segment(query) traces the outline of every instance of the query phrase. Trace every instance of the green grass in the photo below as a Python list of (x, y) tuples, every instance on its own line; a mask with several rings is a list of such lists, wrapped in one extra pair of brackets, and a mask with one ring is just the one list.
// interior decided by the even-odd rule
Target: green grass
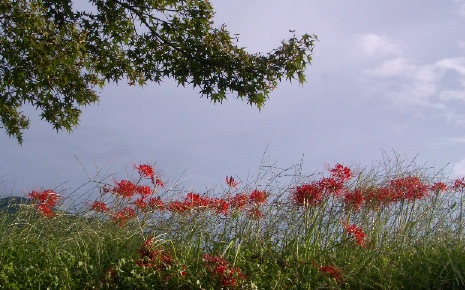
[[(238, 188), (225, 185), (219, 190), (195, 194), (167, 184), (161, 188), (158, 178), (150, 178), (150, 172), (144, 172), (132, 182), (107, 184), (98, 181), (95, 191), (100, 194), (98, 201), (104, 202), (108, 210), (98, 212), (89, 207), (94, 200), (89, 200), (77, 215), (57, 210), (58, 204), (44, 195), (27, 204), (4, 206), (0, 210), (0, 289), (282, 289), (465, 289), (465, 252), (463, 210), (463, 180), (449, 180), (437, 172), (397, 159), (387, 159), (369, 168), (353, 167), (350, 176), (343, 174), (346, 167), (332, 167), (333, 171), (303, 176), (300, 165), (283, 170), (273, 166), (262, 166), (263, 170), (255, 180), (241, 183)], [(46, 217), (35, 205), (40, 202), (53, 206), (54, 216)], [(151, 186), (152, 193), (141, 201), (143, 186)], [(350, 202), (346, 195), (354, 197), (357, 189), (361, 199)], [(441, 184), (448, 188), (431, 188)]]

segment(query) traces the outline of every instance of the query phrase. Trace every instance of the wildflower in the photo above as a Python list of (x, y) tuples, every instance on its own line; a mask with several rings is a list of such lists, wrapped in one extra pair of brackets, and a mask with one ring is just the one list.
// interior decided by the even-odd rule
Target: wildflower
[(321, 188), (318, 183), (312, 183), (310, 184), (306, 184), (296, 187), (295, 191), (292, 194), (292, 198), (297, 206), (302, 206), (306, 207), (311, 205), (314, 206), (320, 204), (323, 198), (323, 192)]
[(172, 212), (179, 213), (183, 213), (189, 210), (189, 208), (185, 203), (178, 201), (172, 201), (167, 205), (167, 209)]
[(147, 196), (152, 194), (153, 193), (152, 189), (149, 186), (143, 185), (139, 186), (138, 185), (136, 189), (137, 193), (138, 193), (143, 196)]
[(109, 210), (107, 206), (104, 202), (100, 201), (94, 201), (90, 207), (90, 209), (99, 212), (107, 212)]
[(200, 208), (207, 208), (210, 204), (211, 202), (209, 198), (202, 197), (201, 195), (194, 193), (188, 193), (184, 202), (186, 206), (187, 206), (190, 208), (195, 208), (193, 207)]
[(211, 207), (216, 210), (216, 213), (220, 214), (227, 215), (229, 210), (229, 204), (226, 200), (219, 198), (215, 199), (212, 199), (211, 202)]
[(36, 206), (37, 210), (45, 217), (51, 217), (55, 215), (52, 208), (56, 206), (58, 201), (58, 197), (56, 193), (52, 190), (45, 190), (41, 192), (33, 191), (29, 194), (29, 197), (37, 203)]
[(328, 265), (324, 265), (326, 266), (317, 266), (319, 270), (323, 273), (327, 274), (331, 277), (335, 279), (337, 282), (341, 282), (342, 281), (342, 277), (341, 270), (336, 267)]
[(433, 192), (437, 193), (446, 191), (447, 189), (447, 185), (445, 183), (441, 182), (437, 182), (433, 184), (430, 188)]
[(358, 244), (362, 247), (366, 246), (365, 245), (365, 239), (366, 235), (361, 228), (356, 227), (356, 225), (354, 224), (350, 225), (348, 224), (344, 224), (343, 226), (346, 232), (354, 236), (357, 244)]
[(140, 209), (144, 210), (143, 209), (147, 208), (147, 204), (145, 200), (143, 199), (145, 198), (139, 198), (135, 200), (133, 204), (134, 204), (136, 208)]
[(358, 211), (363, 203), (365, 199), (360, 189), (356, 189), (352, 192), (347, 192), (344, 196), (344, 203), (354, 211)]
[(454, 182), (453, 189), (456, 191), (463, 191), (465, 187), (465, 177), (461, 177), (463, 178), (457, 178)]
[(322, 189), (326, 190), (331, 193), (338, 195), (341, 193), (344, 188), (344, 183), (340, 180), (333, 177), (328, 177), (330, 178), (322, 178), (318, 183), (319, 187)]
[(153, 167), (149, 165), (145, 164), (140, 164), (142, 165), (135, 166), (135, 167), (138, 171), (141, 177), (145, 177), (153, 179), (155, 175), (154, 172)]
[(111, 191), (118, 195), (119, 195), (125, 198), (131, 198), (138, 190), (138, 186), (130, 181), (126, 180), (123, 180), (119, 182), (116, 182), (116, 187), (114, 187)]
[(244, 208), (247, 204), (248, 199), (249, 197), (245, 194), (240, 193), (238, 194), (237, 194), (231, 199), (229, 203), (232, 208), (236, 209), (240, 209)]
[(51, 207), (46, 204), (38, 204), (37, 207), (38, 211), (45, 217), (53, 217), (55, 214), (52, 209)]
[(423, 183), (421, 181), (418, 177), (414, 176), (408, 176), (404, 178), (393, 179), (390, 183), (390, 186), (397, 195), (402, 199), (406, 199), (412, 201), (416, 199), (421, 198), (427, 195), (428, 187)]
[(134, 217), (135, 217), (135, 210), (129, 207), (127, 207), (116, 213), (110, 216), (112, 220), (119, 224), (121, 227), (125, 226), (128, 220)]
[(250, 194), (249, 199), (253, 204), (260, 205), (266, 202), (268, 195), (265, 191), (261, 191), (256, 189)]
[(224, 259), (220, 257), (211, 255), (205, 254), (203, 260), (206, 265), (208, 271), (219, 278), (220, 283), (222, 287), (233, 287), (237, 286), (237, 280), (245, 280), (245, 277), (241, 270), (237, 267), (233, 268), (229, 268), (229, 263)]
[(164, 184), (162, 180), (157, 177), (156, 176), (155, 185), (158, 186), (159, 186), (163, 188), (164, 186)]
[(162, 200), (158, 197), (154, 198), (150, 198), (148, 201), (148, 203), (149, 207), (153, 209), (164, 210), (164, 204)]
[(45, 190), (41, 192), (33, 191), (29, 194), (29, 197), (39, 203), (48, 205), (50, 207), (55, 207), (58, 201), (58, 197), (57, 195), (54, 191), (49, 189), (50, 190)]
[(256, 219), (257, 220), (263, 217), (263, 216), (262, 212), (257, 208), (255, 207), (251, 209), (248, 212), (247, 216), (253, 219)]
[(344, 182), (350, 180), (352, 177), (350, 168), (344, 166), (340, 164), (336, 164), (333, 168), (329, 170), (332, 177), (339, 181), (343, 183)]
[(239, 183), (235, 181), (235, 180), (232, 176), (230, 177), (226, 176), (226, 183), (230, 188), (234, 188), (237, 189), (237, 188), (239, 184)]

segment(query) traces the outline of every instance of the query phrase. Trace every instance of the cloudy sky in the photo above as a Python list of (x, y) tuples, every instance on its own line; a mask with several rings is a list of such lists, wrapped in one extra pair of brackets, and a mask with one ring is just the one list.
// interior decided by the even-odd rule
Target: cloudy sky
[(416, 157), (418, 161), (438, 168), (449, 164), (453, 175), (465, 175), (465, 1), (453, 0), (434, 1), (414, 0), (375, 1), (361, 0), (334, 1), (292, 0), (282, 1), (214, 0), (215, 22), (219, 27), (224, 22), (231, 32), (240, 34), (240, 45), (252, 52), (267, 52), (280, 45), (281, 40), (289, 38), (293, 29), (297, 35), (307, 33), (316, 34), (320, 40), (315, 47), (312, 65), (307, 72), (306, 85), (283, 83), (272, 94), (261, 112), (231, 95), (223, 104), (214, 105), (191, 88), (178, 87), (168, 79), (160, 85), (151, 84), (143, 88), (109, 85), (102, 90), (100, 104), (84, 108), (80, 125), (71, 133), (54, 131), (49, 124), (41, 121), (36, 112), (27, 110), (32, 119), (32, 128), (25, 133), (22, 147), (4, 133), (0, 138), (0, 187), (3, 191), (24, 194), (39, 188), (68, 189), (68, 193), (91, 178), (95, 179), (98, 172), (103, 176), (114, 173), (116, 179), (126, 178), (134, 163), (152, 163), (165, 180), (177, 180), (180, 176), (184, 186), (199, 191), (223, 183), (227, 174), (245, 180), (256, 175), (264, 154), (266, 164), (277, 162), (280, 167), (289, 167), (303, 160), (304, 170), (309, 173), (322, 170), (326, 165), (335, 163), (368, 165), (383, 158), (383, 151), (399, 154), (407, 159)]

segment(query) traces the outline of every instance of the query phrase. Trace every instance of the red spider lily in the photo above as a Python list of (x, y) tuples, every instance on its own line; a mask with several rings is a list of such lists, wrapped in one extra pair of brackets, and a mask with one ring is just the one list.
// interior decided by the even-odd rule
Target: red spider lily
[(119, 224), (121, 227), (125, 226), (128, 220), (135, 217), (135, 210), (131, 208), (127, 207), (123, 209), (115, 214), (113, 214), (110, 216), (112, 220)]
[(329, 170), (332, 177), (342, 183), (347, 181), (351, 179), (352, 178), (351, 169), (340, 164), (336, 164), (333, 168)]
[(138, 192), (138, 186), (132, 182), (127, 180), (121, 180), (120, 182), (116, 182), (116, 186), (111, 189), (110, 191), (116, 194), (125, 198), (129, 198), (133, 197), (134, 194)]
[(343, 225), (344, 228), (347, 233), (352, 235), (355, 237), (356, 243), (363, 247), (365, 246), (365, 239), (366, 235), (361, 228), (356, 227), (356, 225), (354, 224), (350, 225), (346, 223), (346, 224)]
[(56, 193), (52, 190), (45, 190), (41, 192), (33, 191), (29, 194), (29, 197), (37, 203), (36, 206), (37, 210), (45, 217), (52, 217), (56, 214), (53, 211), (53, 207), (57, 206), (58, 201), (58, 197)]
[(153, 179), (155, 175), (154, 172), (153, 167), (149, 165), (145, 164), (140, 164), (142, 165), (135, 166), (135, 169), (137, 169), (141, 177), (145, 177)]
[(237, 280), (245, 280), (245, 277), (241, 270), (237, 267), (233, 268), (229, 268), (229, 263), (221, 257), (213, 256), (205, 254), (203, 260), (206, 265), (207, 270), (212, 274), (218, 277), (220, 281), (221, 287), (233, 287), (237, 286)]
[(340, 180), (333, 177), (328, 177), (330, 178), (323, 178), (318, 182), (318, 186), (322, 189), (327, 190), (327, 192), (332, 193), (338, 195), (341, 193), (344, 188), (344, 184), (343, 181)]
[(366, 203), (370, 204), (373, 207), (378, 208), (382, 205), (387, 205), (393, 202), (395, 202), (400, 198), (388, 187), (380, 187), (376, 188), (372, 188), (366, 189), (367, 193)]
[(134, 204), (136, 208), (141, 209), (146, 209), (148, 205), (147, 204), (147, 203), (144, 198), (139, 198), (135, 200), (133, 204)]
[(41, 204), (44, 204), (49, 206), (52, 207), (56, 206), (58, 201), (58, 197), (56, 193), (52, 190), (48, 189), (50, 190), (45, 190), (41, 192), (33, 191), (29, 194), (29, 197), (35, 201)]
[(437, 193), (446, 191), (448, 187), (447, 186), (445, 183), (441, 182), (437, 182), (432, 185), (431, 185), (430, 189), (434, 192)]
[(158, 186), (162, 187), (163, 189), (164, 185), (164, 184), (162, 180), (157, 177), (155, 181), (155, 185)]
[(229, 203), (232, 208), (236, 209), (240, 209), (244, 208), (247, 204), (249, 197), (245, 194), (240, 193), (238, 194), (237, 194), (231, 199)]
[(311, 206), (315, 206), (321, 203), (323, 196), (323, 192), (319, 184), (314, 182), (310, 184), (305, 184), (297, 187), (292, 194), (292, 198), (294, 202), (297, 206), (305, 206), (303, 207)]
[(137, 193), (138, 193), (143, 196), (147, 196), (152, 194), (153, 193), (152, 189), (148, 186), (142, 185), (139, 186), (138, 185), (136, 189)]
[(251, 209), (250, 209), (247, 214), (247, 216), (253, 219), (257, 220), (263, 217), (263, 216), (262, 212), (257, 208), (255, 207)]
[(344, 201), (345, 205), (352, 209), (354, 211), (358, 211), (362, 205), (365, 200), (365, 198), (363, 195), (361, 190), (360, 189), (356, 189), (352, 192), (347, 192), (344, 196)]
[(90, 209), (95, 211), (98, 212), (107, 212), (109, 209), (105, 203), (101, 201), (94, 201), (90, 207)]
[(211, 201), (209, 198), (203, 197), (201, 195), (194, 193), (188, 193), (184, 201), (184, 203), (187, 207), (192, 208), (206, 208), (210, 206), (211, 202)]
[(342, 282), (342, 271), (336, 267), (328, 265), (324, 265), (326, 266), (317, 266), (318, 269), (323, 273), (327, 274), (338, 282)]
[(166, 206), (169, 211), (176, 213), (184, 213), (190, 210), (190, 209), (185, 203), (178, 201), (173, 201), (169, 203)]
[(406, 199), (412, 201), (426, 196), (428, 192), (428, 188), (418, 177), (414, 176), (406, 176), (408, 177), (394, 179), (390, 181), (390, 186), (392, 189), (400, 199)]
[(56, 214), (53, 211), (52, 207), (51, 207), (46, 204), (39, 204), (36, 206), (39, 212), (45, 217), (52, 217)]
[(141, 267), (146, 267), (155, 268), (159, 270), (164, 269), (168, 267), (172, 264), (173, 260), (173, 258), (167, 254), (165, 254), (163, 250), (160, 250), (152, 251), (145, 248), (140, 248), (138, 251), (140, 258), (135, 264)]
[(268, 199), (268, 195), (265, 191), (261, 191), (256, 189), (250, 194), (249, 198), (250, 202), (251, 202), (257, 205), (260, 205), (266, 202), (267, 197)]
[(463, 191), (465, 187), (465, 177), (461, 177), (463, 178), (457, 178), (454, 182), (453, 189), (456, 191)]
[(210, 207), (216, 210), (216, 213), (226, 215), (228, 215), (229, 209), (229, 204), (226, 200), (219, 198), (215, 199), (212, 199), (211, 202)]
[(148, 200), (148, 204), (150, 208), (154, 209), (163, 210), (165, 209), (165, 206), (161, 198), (157, 197), (155, 198), (151, 198)]
[(234, 188), (237, 189), (237, 188), (239, 184), (239, 183), (235, 181), (235, 180), (232, 176), (230, 177), (226, 176), (226, 183), (230, 188)]

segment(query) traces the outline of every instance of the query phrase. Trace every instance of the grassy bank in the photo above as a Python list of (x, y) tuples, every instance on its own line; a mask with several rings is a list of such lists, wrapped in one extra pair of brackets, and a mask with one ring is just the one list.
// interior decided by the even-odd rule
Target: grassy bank
[(298, 166), (282, 170), (272, 166), (263, 168), (265, 173), (252, 182), (241, 182), (238, 178), (228, 177), (221, 190), (198, 193), (185, 191), (162, 181), (150, 165), (135, 166), (135, 180), (117, 180), (108, 184), (98, 182), (95, 189), (100, 197), (86, 202), (77, 215), (57, 210), (65, 198), (50, 190), (32, 191), (29, 202), (0, 211), (0, 288), (11, 289), (294, 289), (464, 289), (465, 283), (464, 198), (465, 179), (449, 180), (437, 172), (395, 159), (381, 161), (370, 168), (348, 167), (338, 164), (329, 167), (322, 172), (304, 176)]

